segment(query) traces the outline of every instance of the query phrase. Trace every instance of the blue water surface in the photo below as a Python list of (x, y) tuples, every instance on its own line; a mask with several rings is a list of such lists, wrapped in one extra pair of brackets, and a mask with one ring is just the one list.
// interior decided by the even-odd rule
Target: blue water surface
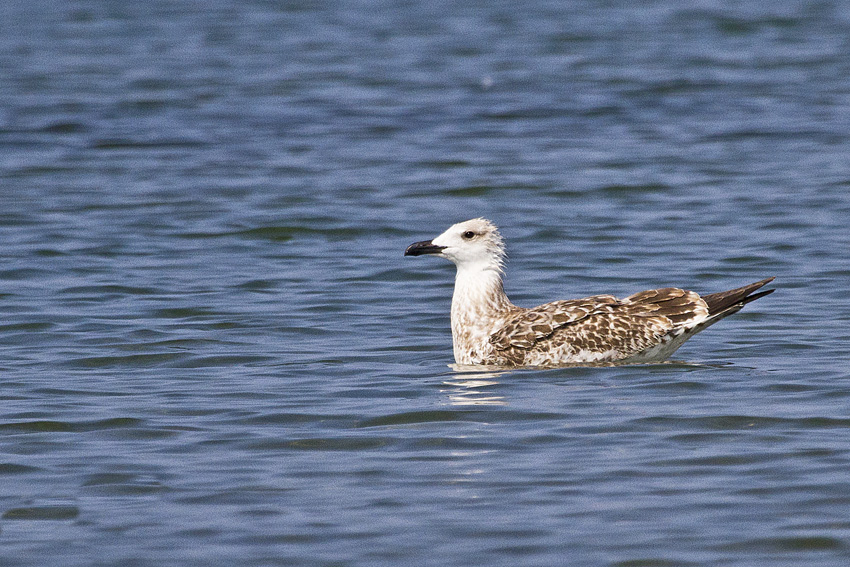
[[(9, 566), (208, 566), (345, 565), (703, 567), (845, 566), (850, 562), (850, 304), (850, 4), (829, 1), (573, 2), (206, 1), (6, 0), (0, 7), (0, 562)], [(448, 315), (454, 267), (436, 258), (403, 258), (407, 244), (435, 236), (455, 222), (480, 215), (498, 223), (509, 245), (506, 290), (522, 306), (599, 293), (621, 295), (671, 285), (712, 293), (775, 275), (777, 291), (688, 342), (668, 365), (464, 372), (453, 369)]]

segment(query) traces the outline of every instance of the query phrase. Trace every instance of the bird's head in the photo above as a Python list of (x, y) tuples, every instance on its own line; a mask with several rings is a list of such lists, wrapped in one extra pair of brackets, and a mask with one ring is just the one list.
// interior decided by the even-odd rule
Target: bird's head
[(480, 218), (465, 221), (454, 225), (433, 240), (418, 242), (410, 245), (405, 251), (404, 256), (434, 255), (445, 258), (453, 262), (459, 269), (491, 269), (501, 272), (505, 256), (505, 250), (503, 240), (496, 226), (488, 220)]

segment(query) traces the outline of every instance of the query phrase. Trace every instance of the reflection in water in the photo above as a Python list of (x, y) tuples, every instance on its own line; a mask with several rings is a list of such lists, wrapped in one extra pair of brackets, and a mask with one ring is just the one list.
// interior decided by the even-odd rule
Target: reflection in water
[[(448, 395), (449, 403), (456, 406), (485, 405), (494, 405), (505, 406), (509, 403), (502, 397), (489, 388), (500, 384), (499, 378), (508, 373), (536, 369), (531, 367), (519, 369), (510, 367), (494, 366), (480, 366), (451, 364), (447, 365), (456, 373), (449, 379), (442, 383), (452, 388), (442, 391)], [(693, 363), (679, 360), (670, 360), (661, 362), (645, 363), (624, 363), (612, 362), (563, 364), (547, 367), (547, 369), (568, 368), (592, 368), (619, 367), (667, 368), (674, 366), (684, 369), (719, 368), (726, 364), (719, 364)], [(543, 369), (538, 366), (537, 370)]]
[(457, 372), (453, 379), (442, 382), (451, 388), (442, 391), (448, 395), (449, 403), (456, 406), (485, 405), (498, 405), (503, 406), (507, 404), (503, 396), (498, 395), (488, 388), (499, 384), (497, 379), (507, 371), (498, 367), (474, 366), (451, 364), (450, 367)]

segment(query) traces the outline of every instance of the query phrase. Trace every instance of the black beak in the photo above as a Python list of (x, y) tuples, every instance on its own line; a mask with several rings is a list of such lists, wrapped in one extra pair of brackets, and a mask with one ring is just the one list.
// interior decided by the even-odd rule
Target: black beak
[(447, 247), (443, 246), (435, 245), (430, 241), (423, 241), (414, 243), (407, 247), (404, 253), (405, 256), (417, 256), (427, 254), (438, 254)]

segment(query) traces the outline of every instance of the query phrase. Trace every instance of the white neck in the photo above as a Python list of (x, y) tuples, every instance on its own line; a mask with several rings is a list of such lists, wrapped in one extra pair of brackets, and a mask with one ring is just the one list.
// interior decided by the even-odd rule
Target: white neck
[(500, 268), (487, 265), (458, 266), (451, 310), (451, 321), (455, 359), (458, 364), (481, 364), (493, 350), (489, 342), (489, 337), (502, 326), (507, 315), (515, 308), (504, 292)]

